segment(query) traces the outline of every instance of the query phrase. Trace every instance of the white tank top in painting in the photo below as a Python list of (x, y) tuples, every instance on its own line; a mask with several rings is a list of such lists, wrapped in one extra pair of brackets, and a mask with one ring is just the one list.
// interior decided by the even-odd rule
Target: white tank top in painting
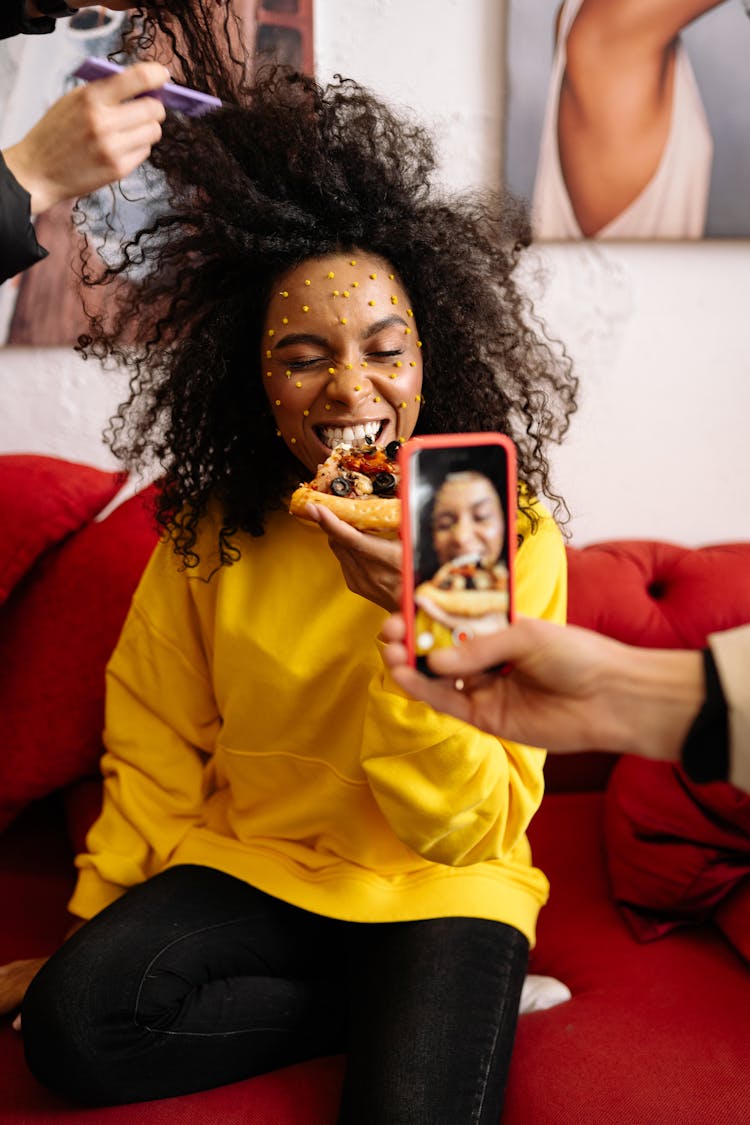
[[(678, 41), (675, 67), (671, 126), (660, 162), (652, 178), (628, 207), (595, 234), (595, 239), (680, 239), (701, 238), (705, 225), (713, 150), (713, 143), (697, 83), (685, 47)], [(562, 7), (542, 132), (532, 205), (533, 236), (540, 240), (570, 240), (584, 237), (573, 210), (561, 168), (557, 135), (559, 94), (566, 63), (566, 40), (583, 0), (565, 0)]]

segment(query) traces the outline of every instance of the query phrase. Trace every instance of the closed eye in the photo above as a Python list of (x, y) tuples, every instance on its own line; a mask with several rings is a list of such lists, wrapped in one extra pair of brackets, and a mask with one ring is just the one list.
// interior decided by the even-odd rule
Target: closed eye
[(301, 370), (310, 368), (321, 363), (325, 362), (325, 357), (314, 357), (289, 360), (285, 361), (289, 369), (294, 370)]

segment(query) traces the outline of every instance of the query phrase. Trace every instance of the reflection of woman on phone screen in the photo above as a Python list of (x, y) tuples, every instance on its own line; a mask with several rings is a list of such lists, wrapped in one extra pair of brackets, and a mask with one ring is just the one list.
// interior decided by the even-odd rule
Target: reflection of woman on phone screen
[[(492, 632), (508, 624), (508, 579), (507, 568), (501, 557), (505, 539), (505, 516), (497, 489), (486, 475), (475, 469), (449, 473), (435, 491), (426, 519), (435, 564), (426, 571), (432, 578), (420, 584), (415, 592), (416, 606), (415, 632), (417, 653), (421, 656), (437, 645), (455, 643), (461, 636)], [(474, 602), (479, 612), (468, 611)]]
[(436, 493), (431, 513), (432, 543), (439, 564), (443, 564), (459, 556), (470, 554), (480, 556), (488, 567), (499, 558), (503, 546), (505, 531), (505, 520), (499, 496), (492, 482), (482, 473), (472, 470), (449, 473)]
[(685, 26), (724, 0), (565, 0), (558, 10), (555, 52), (534, 191), (533, 216), (535, 237), (543, 239), (600, 238), (700, 238), (704, 229), (714, 148), (697, 83), (679, 34)]

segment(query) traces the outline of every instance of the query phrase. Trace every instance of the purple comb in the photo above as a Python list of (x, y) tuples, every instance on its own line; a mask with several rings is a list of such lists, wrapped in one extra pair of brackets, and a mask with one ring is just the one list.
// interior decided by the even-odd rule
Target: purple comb
[[(142, 96), (152, 96), (160, 100), (165, 107), (192, 116), (199, 116), (221, 107), (222, 103), (219, 98), (187, 87), (167, 82), (164, 86)], [(73, 76), (88, 81), (92, 81), (122, 72), (124, 68), (120, 65), (103, 58), (89, 56), (73, 71)]]

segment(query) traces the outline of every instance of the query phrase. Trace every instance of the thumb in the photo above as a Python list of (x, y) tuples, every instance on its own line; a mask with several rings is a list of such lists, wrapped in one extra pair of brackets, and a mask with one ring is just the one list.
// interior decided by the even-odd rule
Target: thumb
[(141, 62), (125, 68), (121, 73), (97, 81), (93, 85), (104, 104), (114, 105), (161, 88), (170, 78), (168, 70), (157, 62)]
[(430, 666), (438, 675), (468, 675), (483, 671), (501, 664), (510, 663), (527, 655), (534, 647), (537, 622), (532, 619), (519, 617), (514, 623), (493, 633), (468, 640), (459, 645), (435, 650), (428, 658)]

